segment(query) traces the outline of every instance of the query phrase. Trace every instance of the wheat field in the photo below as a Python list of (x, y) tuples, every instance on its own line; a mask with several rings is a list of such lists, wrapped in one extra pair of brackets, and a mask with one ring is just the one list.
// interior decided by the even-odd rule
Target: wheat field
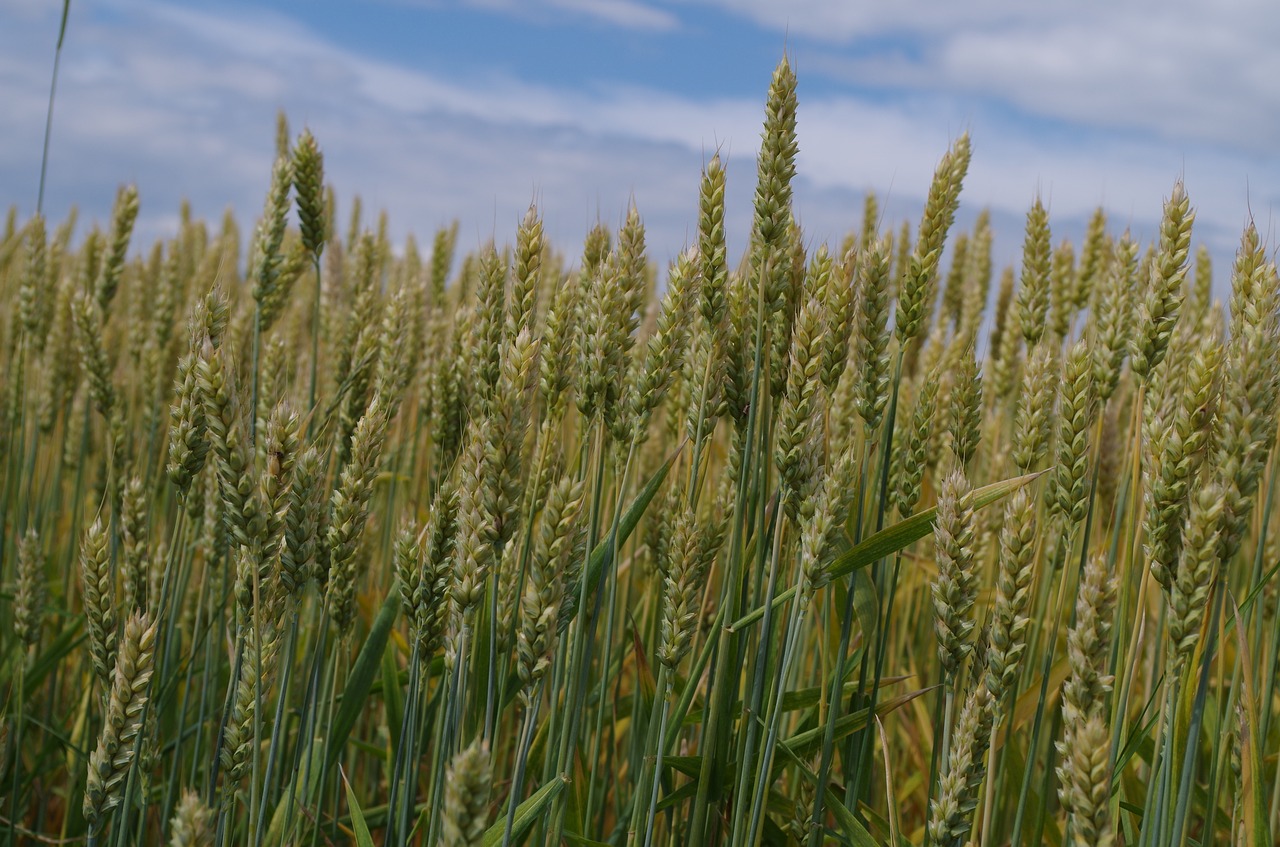
[(358, 200), (339, 219), (318, 139), (280, 125), (262, 216), (250, 226), (183, 216), (173, 236), (148, 246), (131, 238), (142, 197), (122, 187), (109, 223), (83, 231), (10, 208), (1, 239), (0, 406), (0, 692), (0, 820), (7, 844), (169, 845), (892, 845), (1271, 845), (1280, 820), (1276, 493), (1277, 394), (1280, 390), (1280, 277), (1255, 227), (1245, 229), (1233, 268), (1219, 271), (1193, 239), (1193, 199), (1172, 179), (1156, 239), (1144, 245), (1096, 212), (1081, 243), (1054, 239), (1044, 204), (1029, 208), (1020, 267), (996, 268), (987, 213), (966, 232), (953, 226), (972, 152), (967, 134), (941, 156), (920, 220), (883, 221), (874, 195), (841, 244), (813, 244), (795, 221), (797, 79), (784, 58), (767, 93), (748, 250), (729, 257), (724, 222), (726, 170), (717, 155), (688, 180), (693, 243), (665, 268), (647, 256), (642, 210), (630, 206), (575, 246), (549, 244), (536, 208), (494, 242), (463, 249), (456, 225), (392, 250), (385, 215), (369, 230)]

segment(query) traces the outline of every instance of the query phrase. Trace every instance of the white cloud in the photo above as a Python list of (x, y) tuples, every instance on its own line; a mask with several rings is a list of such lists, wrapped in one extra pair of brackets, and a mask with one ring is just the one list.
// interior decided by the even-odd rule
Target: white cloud
[(703, 0), (782, 32), (791, 32), (828, 46), (809, 65), (856, 85), (956, 92), (1003, 101), (1023, 111), (1084, 125), (1141, 130), (1169, 139), (1206, 141), (1252, 153), (1270, 152), (1280, 145), (1280, 56), (1273, 48), (1280, 36), (1280, 18), (1270, 0), (1226, 0), (1209, 4), (1192, 0), (1091, 0), (1069, 3), (1027, 3), (1020, 0), (981, 0), (969, 4), (940, 0), (905, 3), (851, 3), (844, 0), (800, 0), (784, 4), (761, 0)]

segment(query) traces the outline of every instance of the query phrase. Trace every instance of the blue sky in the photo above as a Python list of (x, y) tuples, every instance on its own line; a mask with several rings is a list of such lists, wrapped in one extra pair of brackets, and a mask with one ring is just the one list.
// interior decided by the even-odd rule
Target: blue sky
[[(510, 238), (525, 207), (536, 199), (554, 239), (571, 256), (595, 219), (617, 222), (633, 196), (645, 220), (654, 257), (668, 259), (683, 246), (693, 226), (699, 168), (716, 148), (729, 155), (729, 228), (734, 250), (745, 244), (763, 100), (772, 68), (785, 48), (800, 77), (798, 213), (811, 241), (836, 240), (857, 223), (865, 190), (885, 198), (887, 219), (916, 218), (935, 162), (959, 131), (972, 133), (975, 158), (962, 200), (962, 223), (987, 206), (995, 213), (998, 258), (1017, 262), (1023, 214), (1038, 191), (1050, 205), (1055, 238), (1078, 238), (1091, 208), (1105, 204), (1115, 226), (1149, 237), (1174, 180), (1183, 176), (1198, 214), (1196, 238), (1212, 247), (1223, 279), (1240, 227), (1251, 213), (1269, 236), (1280, 181), (1280, 8), (1265, 0), (1032, 3), (998, 0), (861, 3), (842, 0), (399, 0), (179, 3), (160, 0), (73, 0), (55, 117), (47, 206), (58, 217), (75, 201), (88, 220), (105, 220), (117, 184), (136, 181), (143, 196), (140, 232), (148, 238), (172, 232), (181, 198), (210, 218), (231, 205), (245, 218), (259, 211), (270, 169), (275, 111), (284, 107), (295, 130), (309, 124), (326, 152), (327, 171), (344, 205), (359, 192), (370, 219), (385, 208), (396, 238), (460, 219), (464, 246)], [(52, 0), (0, 0), (0, 205), (34, 206), (48, 81), (61, 4)]]

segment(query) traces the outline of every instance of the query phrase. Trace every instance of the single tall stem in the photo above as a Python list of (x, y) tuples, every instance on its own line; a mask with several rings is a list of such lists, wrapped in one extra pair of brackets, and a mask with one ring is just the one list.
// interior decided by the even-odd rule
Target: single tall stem
[(37, 203), (37, 215), (43, 215), (43, 203), (52, 126), (53, 112), (61, 54), (64, 41), (69, 12), (70, 0), (64, 0), (51, 80), (42, 152), (42, 158)]

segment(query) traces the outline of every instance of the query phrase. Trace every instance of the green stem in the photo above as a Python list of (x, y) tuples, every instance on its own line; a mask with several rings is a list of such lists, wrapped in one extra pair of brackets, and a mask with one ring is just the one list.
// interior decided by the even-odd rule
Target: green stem
[[(555, 759), (557, 775), (569, 774), (574, 752), (590, 661), (590, 642), (593, 638), (595, 619), (595, 609), (587, 610), (588, 581), (586, 577), (589, 556), (587, 552), (584, 556), (577, 606), (578, 611), (573, 622), (573, 635), (567, 674), (567, 689), (564, 703), (567, 708), (566, 722), (561, 728), (560, 743)], [(594, 435), (588, 459), (594, 466), (594, 484), (588, 523), (587, 551), (595, 549), (598, 538), (604, 475), (604, 422), (597, 417), (593, 423)], [(564, 799), (562, 794), (555, 802), (550, 830), (552, 843), (559, 843), (563, 832)], [(596, 594), (597, 606), (601, 597), (601, 587), (597, 586)]]
[(322, 286), (321, 263), (319, 255), (312, 255), (315, 278), (315, 290), (312, 320), (312, 350), (310, 380), (308, 399), (308, 423), (307, 432), (309, 437), (314, 431), (318, 384), (318, 369), (322, 296)]
[[(1173, 847), (1182, 847), (1186, 830), (1186, 824), (1191, 804), (1191, 785), (1194, 775), (1198, 741), (1204, 717), (1210, 667), (1216, 648), (1216, 642), (1226, 586), (1220, 584), (1214, 594), (1213, 614), (1208, 631), (1208, 641), (1204, 650), (1191, 719), (1187, 734), (1184, 740), (1185, 750), (1174, 810), (1174, 825), (1170, 842)], [(1216, 805), (1211, 797), (1206, 806), (1206, 833), (1212, 833)]]
[(510, 847), (516, 810), (521, 799), (527, 759), (532, 742), (533, 730), (541, 697), (541, 683), (539, 682), (531, 693), (522, 728), (516, 762), (514, 767), (502, 843), (502, 847)]
[[(1041, 678), (1036, 708), (1020, 790), (1012, 838), (1012, 847), (1018, 847), (1021, 843), (1022, 827), (1025, 817), (1031, 782), (1042, 735), (1043, 720), (1046, 709), (1049, 685), (1055, 648), (1067, 605), (1068, 592), (1065, 587), (1065, 579), (1059, 582), (1059, 595), (1050, 636), (1044, 648), (1041, 669)], [(1042, 797), (1042, 803), (1048, 802)]]
[(252, 369), (252, 383), (251, 404), (249, 412), (249, 444), (251, 451), (256, 445), (256, 431), (260, 383), (261, 315), (261, 303), (255, 303), (253, 326)]
[(20, 821), (19, 816), (20, 775), (22, 770), (22, 744), (25, 721), (25, 673), (27, 661), (27, 652), (23, 651), (19, 656), (17, 676), (17, 701), (14, 734), (14, 758), (12, 779), (9, 791), (10, 795), (9, 814), (10, 825), (7, 843), (12, 847)]
[(657, 690), (661, 700), (660, 715), (656, 737), (658, 744), (653, 769), (653, 773), (645, 820), (643, 835), (643, 847), (651, 847), (657, 808), (659, 787), (661, 782), (667, 724), (669, 716), (669, 697), (671, 684), (668, 677), (668, 668), (664, 665), (660, 671), (660, 686)]
[(54, 103), (62, 49), (64, 41), (69, 13), (70, 0), (64, 0), (51, 80), (44, 135), (40, 176), (37, 204), (37, 214), (43, 214), (43, 204), (52, 127)]
[[(731, 844), (735, 847), (743, 843), (743, 837), (750, 839), (755, 827), (755, 809), (745, 802), (752, 784), (749, 778), (754, 762), (756, 741), (759, 730), (759, 716), (764, 705), (765, 686), (772, 683), (777, 690), (784, 690), (786, 685), (785, 664), (777, 674), (770, 675), (768, 665), (771, 654), (770, 646), (774, 626), (773, 605), (779, 573), (783, 530), (782, 509), (778, 508), (773, 527), (773, 542), (769, 559), (767, 584), (762, 602), (765, 613), (759, 631), (759, 645), (752, 675), (751, 694), (745, 724), (746, 736), (738, 762), (738, 783), (735, 800)], [(740, 829), (739, 822), (750, 809), (752, 820), (745, 832)], [(799, 591), (793, 603), (800, 603)], [(766, 775), (762, 772), (757, 779), (764, 780)]]
[[(606, 695), (612, 658), (613, 638), (617, 605), (617, 574), (619, 566), (619, 538), (621, 519), (624, 509), (628, 483), (637, 445), (637, 438), (634, 434), (630, 442), (621, 478), (617, 485), (614, 501), (611, 531), (612, 544), (611, 559), (612, 565), (604, 575), (607, 585), (601, 588), (601, 593), (608, 593), (603, 652), (600, 663), (604, 671), (601, 676), (597, 692), (597, 710), (594, 737), (598, 742), (603, 736)], [(597, 781), (596, 776), (599, 757), (593, 757), (588, 783), (588, 795), (584, 820), (591, 820), (595, 805)], [(616, 473), (616, 458), (614, 464)]]
[(299, 624), (299, 615), (296, 606), (292, 612), (285, 649), (278, 661), (282, 662), (280, 689), (278, 694), (263, 781), (263, 789), (252, 844), (256, 846), (262, 843), (267, 820), (266, 810), (273, 799), (272, 783), (277, 760), (282, 755), (283, 733), (292, 667)]
[[(818, 777), (808, 843), (808, 847), (816, 847), (823, 831), (823, 809), (825, 801), (825, 789), (833, 759), (835, 725), (840, 713), (844, 675), (844, 662), (852, 638), (853, 602), (852, 582), (850, 583), (841, 624), (840, 644), (838, 648), (830, 688)], [(905, 351), (900, 349), (895, 363), (893, 387), (881, 442), (880, 493), (877, 509), (877, 531), (882, 527), (888, 504), (889, 473)], [(890, 582), (890, 597), (881, 631), (887, 640), (900, 568), (901, 553), (896, 556)], [(888, 641), (882, 640), (878, 648), (876, 682), (870, 693), (870, 714), (874, 714), (879, 678)]]

